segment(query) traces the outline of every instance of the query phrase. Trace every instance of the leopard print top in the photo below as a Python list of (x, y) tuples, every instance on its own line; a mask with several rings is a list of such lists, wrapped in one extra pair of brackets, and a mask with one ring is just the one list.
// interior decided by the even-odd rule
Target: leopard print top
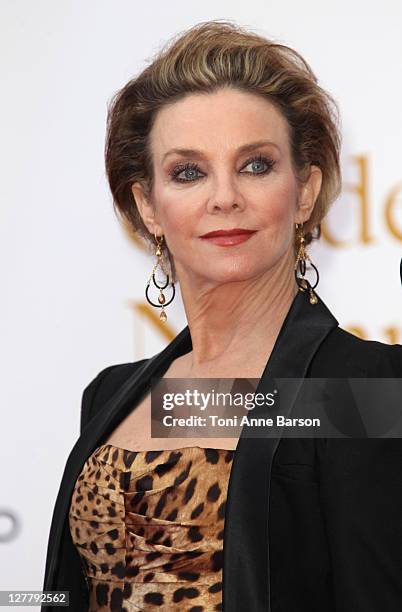
[(222, 578), (224, 521), (227, 489), (234, 450), (194, 447), (186, 447), (175, 450), (141, 451), (135, 452), (107, 444), (97, 448), (85, 463), (74, 488), (69, 515), (69, 524), (74, 544), (78, 549), (89, 591), (89, 612), (177, 611), (196, 612), (209, 612), (222, 610)]

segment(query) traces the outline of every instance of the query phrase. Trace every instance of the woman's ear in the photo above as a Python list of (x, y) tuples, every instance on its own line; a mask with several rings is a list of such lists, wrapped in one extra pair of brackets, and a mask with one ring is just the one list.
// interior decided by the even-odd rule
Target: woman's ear
[(156, 212), (147, 192), (146, 191), (143, 184), (138, 181), (132, 184), (131, 188), (138, 211), (145, 225), (150, 233), (153, 234), (159, 235), (163, 234), (163, 230), (156, 217)]
[(322, 180), (322, 171), (318, 166), (310, 165), (310, 173), (308, 179), (303, 184), (300, 190), (299, 197), (298, 208), (295, 220), (296, 223), (304, 223), (309, 219), (313, 211), (315, 203), (321, 190)]

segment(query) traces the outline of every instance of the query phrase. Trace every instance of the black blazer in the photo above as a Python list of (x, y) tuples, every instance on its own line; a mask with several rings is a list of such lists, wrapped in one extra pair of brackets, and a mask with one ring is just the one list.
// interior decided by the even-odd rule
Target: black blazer
[[(402, 440), (397, 438), (245, 438), (243, 428), (233, 460), (227, 495), (224, 535), (223, 578), (223, 609), (227, 612), (400, 612), (402, 608)], [(82, 612), (88, 609), (88, 596), (84, 573), (77, 551), (72, 542), (68, 521), (69, 505), (75, 482), (86, 460), (97, 446), (104, 443), (112, 432), (149, 390), (151, 377), (161, 377), (174, 359), (192, 349), (190, 332), (187, 325), (165, 349), (150, 358), (131, 363), (110, 366), (100, 372), (83, 392), (80, 436), (68, 457), (55, 505), (49, 537), (43, 590), (70, 590), (71, 610)], [(300, 378), (305, 377), (402, 377), (402, 346), (361, 339), (340, 328), (336, 319), (318, 295), (318, 303), (311, 306), (306, 292), (299, 292), (292, 302), (256, 391), (266, 392), (268, 379), (274, 377)]]

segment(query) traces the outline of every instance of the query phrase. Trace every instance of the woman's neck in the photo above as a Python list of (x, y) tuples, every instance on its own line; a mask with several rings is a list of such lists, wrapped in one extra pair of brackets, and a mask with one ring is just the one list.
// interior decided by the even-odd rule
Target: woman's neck
[[(248, 281), (222, 284), (214, 288), (196, 291), (186, 285), (181, 287), (192, 343), (192, 351), (183, 357), (190, 376), (191, 372), (202, 373), (213, 373), (226, 368), (230, 371), (260, 370), (268, 359), (287, 313), (298, 291), (293, 272), (286, 275), (273, 274), (270, 278), (262, 277)], [(197, 299), (193, 300), (191, 295), (197, 295)]]

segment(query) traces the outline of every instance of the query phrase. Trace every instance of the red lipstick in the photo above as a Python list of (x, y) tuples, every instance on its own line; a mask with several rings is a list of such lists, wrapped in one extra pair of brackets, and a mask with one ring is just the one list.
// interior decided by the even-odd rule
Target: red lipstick
[(220, 246), (231, 246), (239, 244), (249, 239), (257, 230), (250, 230), (243, 228), (234, 228), (232, 229), (224, 230), (224, 229), (212, 231), (200, 236), (202, 239)]

